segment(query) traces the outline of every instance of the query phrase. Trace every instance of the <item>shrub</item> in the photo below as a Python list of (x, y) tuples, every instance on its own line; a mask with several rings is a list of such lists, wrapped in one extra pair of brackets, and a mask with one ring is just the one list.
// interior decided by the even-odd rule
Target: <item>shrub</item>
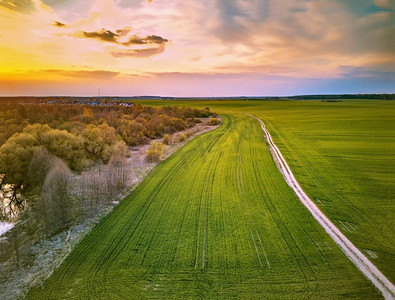
[(183, 142), (187, 137), (185, 134), (179, 133), (176, 137), (176, 139), (175, 139), (177, 143)]
[(218, 125), (222, 122), (217, 118), (211, 118), (208, 123), (208, 125), (213, 126)]
[(163, 144), (168, 145), (170, 144), (170, 136), (169, 134), (165, 134), (163, 137), (162, 142)]
[(162, 156), (166, 148), (166, 145), (160, 142), (152, 142), (150, 145), (149, 149), (146, 152), (146, 158), (147, 162), (157, 162), (161, 160), (161, 156)]
[(186, 137), (190, 137), (192, 134), (193, 136), (193, 132), (190, 130), (189, 129), (186, 133)]

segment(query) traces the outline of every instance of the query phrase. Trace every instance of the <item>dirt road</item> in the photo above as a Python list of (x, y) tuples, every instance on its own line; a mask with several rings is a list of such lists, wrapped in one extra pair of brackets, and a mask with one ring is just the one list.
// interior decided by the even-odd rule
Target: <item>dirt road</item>
[(294, 191), (306, 208), (310, 211), (313, 216), (349, 258), (362, 272), (381, 292), (386, 299), (395, 299), (395, 287), (372, 263), (362, 252), (351, 243), (329, 219), (325, 216), (311, 199), (307, 196), (298, 183), (280, 151), (274, 143), (270, 134), (266, 128), (262, 120), (252, 115), (249, 115), (258, 120), (261, 124), (262, 129), (271, 148), (272, 155), (277, 162), (279, 168), (288, 184)]

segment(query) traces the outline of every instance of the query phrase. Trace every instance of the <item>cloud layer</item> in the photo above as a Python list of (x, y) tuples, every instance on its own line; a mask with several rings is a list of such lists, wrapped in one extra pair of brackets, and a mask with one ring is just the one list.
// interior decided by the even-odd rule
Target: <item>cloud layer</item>
[[(394, 0), (238, 0), (189, 1), (175, 0), (150, 1), (144, 0), (89, 0), (85, 1), (69, 0), (10, 0), (0, 2), (0, 44), (2, 72), (10, 78), (23, 74), (38, 72), (42, 70), (64, 70), (51, 73), (60, 80), (77, 77), (65, 74), (83, 74), (87, 76), (94, 70), (116, 75), (108, 77), (115, 80), (131, 74), (143, 79), (152, 74), (177, 74), (181, 78), (190, 78), (189, 74), (204, 74), (209, 78), (215, 74), (218, 81), (221, 74), (238, 76), (245, 82), (249, 77), (259, 88), (259, 78), (287, 78), (294, 78), (295, 82), (325, 78), (329, 80), (371, 79), (371, 82), (394, 80), (395, 46)], [(245, 83), (246, 91), (252, 86)]]
[[(126, 46), (135, 45), (158, 44), (164, 44), (168, 42), (168, 40), (156, 35), (150, 35), (143, 38), (136, 35), (133, 35), (128, 38), (127, 41), (121, 41), (120, 38), (127, 34), (128, 29), (118, 29), (115, 33), (109, 30), (101, 29), (101, 30), (90, 32), (82, 31), (82, 37), (96, 39), (100, 41), (115, 43), (121, 45)], [(56, 26), (59, 26), (58, 21)]]

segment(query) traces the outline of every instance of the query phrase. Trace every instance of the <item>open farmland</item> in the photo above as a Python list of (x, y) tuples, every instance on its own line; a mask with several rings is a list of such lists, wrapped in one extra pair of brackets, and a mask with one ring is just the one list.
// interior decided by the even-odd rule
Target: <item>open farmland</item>
[(344, 100), (340, 102), (325, 102), (309, 100), (307, 101), (210, 101), (182, 102), (186, 106), (203, 107), (208, 106), (219, 112), (241, 112), (254, 114), (262, 119), (285, 158), (301, 186), (310, 197), (332, 221), (384, 274), (391, 282), (395, 282), (395, 202), (395, 101), (369, 100)]
[(88, 235), (45, 283), (43, 289), (33, 289), (29, 295), (30, 299), (67, 299), (88, 298), (101, 299), (193, 297), (209, 298), (238, 296), (258, 298), (331, 297), (380, 297), (378, 292), (347, 258), (303, 206), (287, 185), (278, 171), (265, 144), (259, 122), (248, 116), (223, 115), (224, 124), (218, 129), (197, 137), (160, 165), (148, 176), (144, 182)]
[(395, 103), (387, 101), (351, 101), (335, 103), (300, 101), (290, 103), (278, 103), (264, 108), (257, 115), (263, 118), (277, 145), (281, 150), (300, 184), (321, 209), (350, 240), (371, 259), (390, 281), (395, 282), (395, 235), (395, 200)]

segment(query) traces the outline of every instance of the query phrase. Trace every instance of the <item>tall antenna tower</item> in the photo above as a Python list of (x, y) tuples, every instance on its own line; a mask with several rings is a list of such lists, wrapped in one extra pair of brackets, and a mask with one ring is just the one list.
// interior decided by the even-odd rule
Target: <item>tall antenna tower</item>
[(100, 97), (101, 96), (101, 92), (99, 87), (98, 92), (98, 96)]

